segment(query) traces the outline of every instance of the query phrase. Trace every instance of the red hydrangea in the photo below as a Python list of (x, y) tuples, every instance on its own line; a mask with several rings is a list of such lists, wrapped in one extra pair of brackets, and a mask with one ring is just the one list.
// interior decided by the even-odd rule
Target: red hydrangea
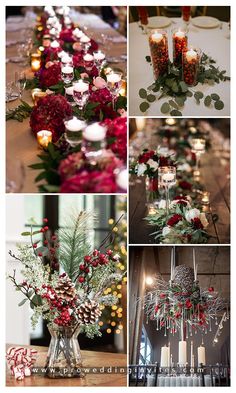
[(168, 158), (163, 156), (160, 156), (159, 159), (159, 165), (160, 167), (165, 166), (173, 165), (172, 161)]
[(192, 188), (192, 184), (186, 181), (180, 181), (179, 183), (179, 187), (185, 190), (191, 190)]
[(83, 64), (83, 54), (80, 52), (76, 53), (73, 56), (73, 64), (75, 68), (78, 68), (82, 66)]
[(59, 39), (62, 41), (69, 43), (74, 42), (73, 34), (71, 33), (73, 33), (73, 29), (69, 28), (71, 29), (64, 28), (66, 29), (63, 29), (60, 33)]
[(61, 67), (59, 63), (56, 63), (46, 69), (47, 68), (42, 69), (39, 75), (39, 79), (40, 85), (42, 88), (48, 88), (58, 83), (61, 79)]
[(113, 119), (119, 116), (117, 114), (113, 109), (112, 106), (112, 96), (110, 92), (107, 88), (103, 88), (95, 91), (91, 91), (89, 100), (90, 102), (99, 103), (99, 105), (94, 109), (95, 115), (95, 119), (99, 119), (100, 117), (100, 112), (104, 113), (103, 114), (104, 119), (108, 118)]
[(145, 163), (154, 156), (155, 152), (154, 150), (149, 150), (151, 151), (147, 151), (143, 153), (143, 154), (139, 156), (139, 160), (138, 158), (139, 163)]
[[(113, 120), (109, 119), (107, 119), (101, 124), (103, 124), (108, 127), (107, 128), (107, 134), (106, 134), (108, 142), (108, 148), (110, 148), (114, 153), (114, 154), (122, 160), (126, 162), (127, 156), (127, 118), (125, 117), (119, 117)], [(110, 140), (111, 142), (108, 141)]]
[(84, 169), (72, 177), (69, 178), (62, 183), (60, 190), (61, 193), (112, 193), (116, 192), (116, 184), (115, 175), (111, 172), (105, 170), (105, 171), (94, 170), (90, 171)]
[(167, 221), (167, 225), (169, 226), (173, 226), (177, 224), (178, 222), (182, 220), (182, 216), (179, 214), (175, 214)]
[(192, 224), (195, 229), (202, 229), (204, 228), (202, 224), (200, 219), (197, 217), (195, 217), (195, 218), (191, 220)]
[(60, 46), (59, 48), (54, 48), (48, 47), (44, 49), (44, 53), (43, 55), (45, 63), (49, 61), (59, 60), (58, 59), (58, 52), (62, 51), (61, 50)]
[(30, 125), (32, 132), (36, 135), (38, 131), (43, 130), (48, 130), (52, 131), (53, 142), (56, 142), (64, 132), (65, 129), (63, 121), (65, 117), (68, 117), (72, 115), (72, 109), (66, 98), (59, 94), (57, 95), (49, 95), (44, 97), (39, 100), (37, 106), (34, 107), (30, 118)]

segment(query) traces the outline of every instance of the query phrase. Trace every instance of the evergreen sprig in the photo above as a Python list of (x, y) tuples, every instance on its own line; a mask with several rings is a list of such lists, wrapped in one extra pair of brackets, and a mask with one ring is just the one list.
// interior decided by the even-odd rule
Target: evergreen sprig
[(15, 108), (13, 109), (7, 110), (6, 115), (6, 121), (11, 120), (15, 120), (21, 122), (23, 122), (23, 120), (29, 117), (33, 109), (33, 107), (32, 107), (24, 101), (23, 100), (19, 100), (21, 101), (21, 104)]

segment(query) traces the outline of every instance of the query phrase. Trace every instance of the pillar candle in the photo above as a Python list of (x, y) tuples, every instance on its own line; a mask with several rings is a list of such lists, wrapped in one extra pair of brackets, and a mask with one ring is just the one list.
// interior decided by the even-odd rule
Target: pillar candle
[(165, 346), (161, 348), (161, 358), (160, 367), (165, 368), (163, 367), (168, 367), (169, 350), (169, 348)]
[(198, 347), (198, 366), (200, 366), (200, 364), (206, 365), (205, 347), (201, 345), (202, 346)]
[(187, 361), (187, 345), (186, 341), (179, 341), (179, 364), (181, 365), (185, 365)]

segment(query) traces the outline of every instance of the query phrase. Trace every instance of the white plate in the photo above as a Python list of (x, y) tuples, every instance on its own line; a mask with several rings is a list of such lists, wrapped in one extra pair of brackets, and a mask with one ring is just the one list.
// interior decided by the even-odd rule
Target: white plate
[(149, 18), (149, 22), (150, 21), (147, 27), (150, 29), (158, 29), (168, 27), (172, 22), (170, 18), (162, 16), (155, 16), (157, 17), (153, 17)]
[(219, 26), (220, 25), (220, 21), (216, 18), (208, 16), (197, 16), (199, 17), (192, 18), (191, 21), (194, 26), (201, 28), (207, 28), (205, 29), (215, 28)]

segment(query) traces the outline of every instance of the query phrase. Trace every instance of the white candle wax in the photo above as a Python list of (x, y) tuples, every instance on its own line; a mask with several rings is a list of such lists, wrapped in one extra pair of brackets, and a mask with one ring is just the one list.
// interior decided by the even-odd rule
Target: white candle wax
[(52, 40), (51, 47), (52, 48), (54, 48), (55, 49), (59, 47), (60, 45), (58, 41), (54, 40), (53, 42)]
[(68, 53), (64, 51), (59, 51), (61, 52), (58, 52), (57, 56), (61, 59), (62, 58), (65, 56), (68, 56)]
[(71, 66), (65, 65), (67, 66), (62, 67), (61, 71), (63, 72), (61, 73), (69, 74), (73, 73), (73, 67)]
[(179, 32), (178, 30), (175, 34), (175, 37), (180, 38), (184, 38), (185, 34), (185, 33), (179, 30)]
[(155, 41), (157, 43), (161, 42), (162, 38), (163, 40), (163, 35), (160, 33), (153, 33), (151, 37), (153, 41)]
[(187, 61), (197, 60), (197, 52), (192, 49), (190, 49), (190, 50), (186, 52), (186, 57)]
[(183, 366), (184, 365), (186, 364), (187, 360), (187, 345), (186, 341), (179, 341), (179, 359), (178, 363)]
[(203, 150), (205, 145), (204, 142), (203, 142), (199, 140), (197, 140), (194, 144), (193, 146), (195, 150)]
[(168, 367), (169, 350), (169, 348), (165, 346), (163, 347), (161, 347), (161, 358), (160, 367), (165, 368), (163, 367)]
[(94, 58), (91, 54), (87, 53), (87, 54), (83, 56), (83, 60), (86, 61), (93, 61), (94, 59)]
[(84, 121), (80, 120), (74, 116), (74, 117), (66, 122), (65, 123), (66, 127), (68, 131), (77, 131), (82, 130), (85, 126), (86, 123)]
[(118, 83), (121, 79), (121, 75), (115, 73), (111, 73), (107, 75), (107, 81), (111, 83)]
[(105, 53), (101, 52), (103, 51), (97, 51), (99, 52), (95, 52), (93, 53), (95, 61), (96, 60), (101, 60), (105, 59)]
[(106, 135), (106, 127), (101, 126), (99, 123), (94, 123), (89, 126), (83, 131), (83, 137), (87, 140), (92, 142), (96, 142), (100, 141), (104, 139)]
[(174, 174), (170, 173), (165, 173), (167, 174), (163, 174), (162, 179), (164, 181), (170, 181), (174, 180), (174, 176), (175, 178)]
[(72, 62), (72, 58), (67, 54), (62, 57), (61, 58), (61, 62), (64, 63), (68, 63)]
[(200, 366), (200, 364), (206, 365), (206, 361), (205, 348), (204, 346), (200, 346), (199, 348), (198, 346), (198, 366)]
[(75, 30), (74, 28), (73, 35), (77, 38), (81, 38), (84, 34), (80, 29), (76, 28)]
[(146, 121), (146, 119), (142, 117), (137, 118), (135, 119), (136, 125), (136, 127), (138, 131), (142, 131), (144, 129)]
[[(190, 363), (191, 367), (193, 367), (192, 363), (193, 357), (193, 341), (191, 341), (191, 348), (190, 359)], [(194, 253), (194, 248), (193, 251)]]
[(116, 182), (119, 188), (123, 189), (124, 190), (128, 189), (127, 188), (127, 171), (128, 170), (124, 169), (117, 175)]
[(73, 87), (76, 92), (78, 92), (82, 93), (88, 91), (89, 87), (89, 84), (88, 84), (84, 82), (82, 81), (84, 80), (80, 80), (76, 83), (75, 83)]
[(90, 38), (88, 36), (84, 35), (80, 38), (80, 42), (85, 43), (89, 43), (90, 42)]
[(65, 88), (65, 91), (67, 95), (73, 95), (74, 87), (72, 86)]

